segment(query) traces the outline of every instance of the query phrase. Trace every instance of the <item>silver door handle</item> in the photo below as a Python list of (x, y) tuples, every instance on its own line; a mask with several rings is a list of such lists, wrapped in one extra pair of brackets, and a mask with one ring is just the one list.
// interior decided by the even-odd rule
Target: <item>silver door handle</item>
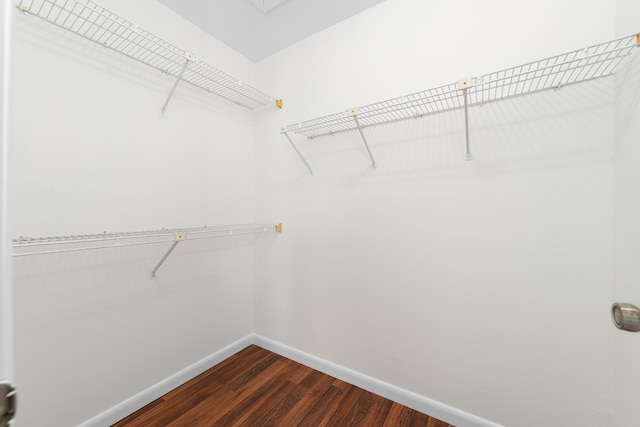
[(624, 303), (613, 303), (611, 310), (612, 319), (615, 326), (619, 329), (632, 332), (636, 332), (640, 331), (640, 308), (632, 304)]

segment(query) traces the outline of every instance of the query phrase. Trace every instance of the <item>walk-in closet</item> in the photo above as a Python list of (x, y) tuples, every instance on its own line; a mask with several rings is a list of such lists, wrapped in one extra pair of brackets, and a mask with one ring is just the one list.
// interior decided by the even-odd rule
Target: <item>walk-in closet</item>
[(488, 0), (359, 0), (354, 2), (299, 0), (2, 0), (0, 220), (0, 427), (16, 407), (14, 427), (125, 426), (300, 425), (510, 427), (558, 426), (635, 427), (639, 423), (640, 329), (640, 156), (640, 2), (633, 0)]

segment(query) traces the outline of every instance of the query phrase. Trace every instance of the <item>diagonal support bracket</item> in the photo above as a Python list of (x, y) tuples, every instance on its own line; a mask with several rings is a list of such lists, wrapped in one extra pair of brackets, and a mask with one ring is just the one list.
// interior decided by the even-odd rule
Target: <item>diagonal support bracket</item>
[(196, 58), (194, 54), (185, 51), (185, 61), (180, 72), (173, 85), (168, 96), (161, 109), (160, 113), (160, 117), (165, 118), (165, 111), (176, 89), (178, 84), (181, 80), (189, 64), (196, 61)]
[(290, 137), (287, 132), (288, 132), (287, 126), (281, 126), (280, 131), (281, 134), (283, 134), (295, 151), (301, 160), (306, 166), (309, 171), (310, 175), (313, 175), (313, 171), (310, 165), (309, 164), (295, 145), (291, 138)]
[(165, 254), (156, 266), (151, 273), (151, 279), (155, 279), (157, 270), (159, 269), (171, 253), (180, 242), (186, 240), (186, 232), (182, 231), (183, 232), (174, 232), (174, 241), (172, 245)]
[(349, 116), (353, 117), (354, 120), (363, 141), (369, 157), (371, 161), (371, 169), (376, 171), (376, 163), (371, 151), (364, 133), (357, 116), (359, 115), (358, 107), (354, 107), (347, 110)]
[(465, 129), (466, 151), (465, 160), (469, 161), (473, 159), (470, 150), (469, 125), (468, 116), (469, 118), (468, 107), (468, 90), (473, 87), (473, 78), (467, 78), (458, 81), (458, 90), (461, 90), (463, 93), (464, 106), (465, 124)]

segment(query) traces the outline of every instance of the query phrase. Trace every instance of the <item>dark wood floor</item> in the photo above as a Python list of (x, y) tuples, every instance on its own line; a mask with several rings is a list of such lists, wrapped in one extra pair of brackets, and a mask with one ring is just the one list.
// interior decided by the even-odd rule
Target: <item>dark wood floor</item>
[(256, 346), (252, 345), (117, 423), (111, 427), (160, 426), (164, 427), (209, 426), (231, 427), (236, 426), (264, 427), (269, 426), (326, 426), (330, 427), (345, 426), (388, 426), (454, 427), (448, 424), (322, 373)]

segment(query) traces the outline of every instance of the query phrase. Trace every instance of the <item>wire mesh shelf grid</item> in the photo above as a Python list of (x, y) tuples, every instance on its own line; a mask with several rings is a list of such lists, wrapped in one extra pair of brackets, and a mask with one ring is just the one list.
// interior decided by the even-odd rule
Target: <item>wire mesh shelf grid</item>
[(184, 50), (160, 38), (90, 0), (20, 0), (17, 8), (26, 14), (36, 16), (50, 23), (163, 72), (240, 105), (253, 110), (276, 103), (272, 97), (201, 60)]
[(464, 94), (468, 95), (468, 106), (478, 105), (551, 89), (555, 89), (612, 75), (623, 60), (632, 53), (638, 45), (638, 35), (634, 34), (596, 45), (473, 78), (471, 86), (463, 91), (454, 83), (379, 102), (357, 108), (357, 122), (348, 110), (285, 126), (288, 131), (310, 138), (358, 129), (359, 125), (363, 127), (387, 123), (465, 108)]

